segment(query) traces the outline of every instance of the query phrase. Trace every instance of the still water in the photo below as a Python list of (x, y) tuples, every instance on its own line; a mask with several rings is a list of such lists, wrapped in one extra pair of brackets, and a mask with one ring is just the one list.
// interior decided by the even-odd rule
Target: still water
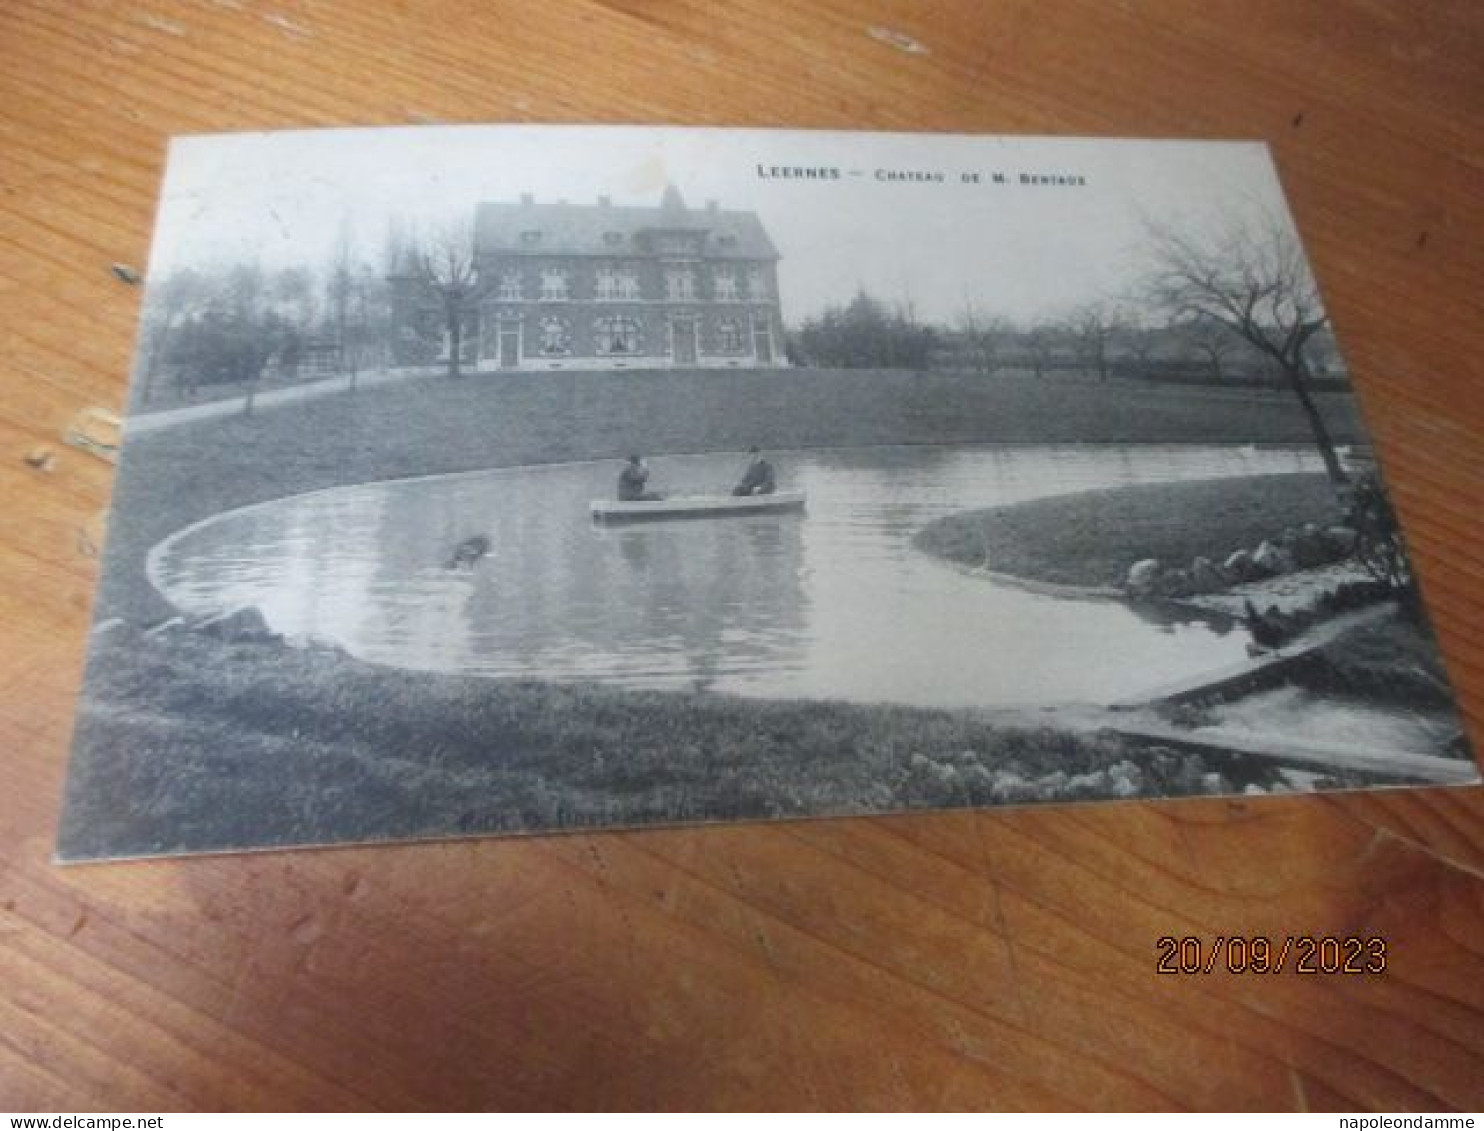
[[(1227, 625), (1136, 611), (1118, 602), (1048, 597), (972, 576), (915, 550), (911, 537), (929, 521), (953, 512), (1120, 484), (1317, 470), (1318, 460), (1306, 452), (1228, 447), (1040, 447), (844, 448), (775, 454), (781, 488), (808, 492), (807, 513), (667, 521), (604, 528), (590, 522), (588, 500), (612, 494), (618, 461), (528, 467), (332, 489), (225, 514), (172, 536), (152, 554), (151, 577), (173, 603), (191, 613), (258, 605), (277, 632), (334, 641), (363, 659), (417, 669), (772, 696), (955, 706), (1067, 701), (1105, 702), (1235, 661), (1245, 655), (1246, 634)], [(652, 458), (653, 485), (677, 494), (723, 490), (746, 462), (739, 454)], [(491, 552), (470, 570), (445, 568), (454, 546), (477, 533), (489, 537)]]

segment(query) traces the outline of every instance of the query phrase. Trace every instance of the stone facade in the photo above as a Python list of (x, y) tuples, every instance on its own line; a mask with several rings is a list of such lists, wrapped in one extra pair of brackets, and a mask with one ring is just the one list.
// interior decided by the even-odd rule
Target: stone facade
[[(722, 210), (713, 203), (691, 210), (671, 186), (657, 207), (615, 207), (604, 197), (593, 205), (534, 202), (480, 204), (475, 215), (473, 267), (477, 279), (464, 313), (461, 361), (466, 368), (523, 370), (772, 367), (785, 365), (776, 250), (755, 213)], [(448, 360), (447, 319), (437, 297), (413, 270), (393, 275), (394, 314), (399, 329), (395, 358), (402, 365), (429, 365)]]

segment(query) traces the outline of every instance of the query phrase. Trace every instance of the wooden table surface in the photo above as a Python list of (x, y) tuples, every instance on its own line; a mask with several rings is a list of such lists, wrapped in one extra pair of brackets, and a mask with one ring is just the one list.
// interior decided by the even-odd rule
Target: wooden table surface
[[(622, 122), (1270, 139), (1401, 505), (1474, 739), (1484, 738), (1484, 448), (1479, 356), (1484, 344), (1484, 8), (1470, 1), (914, 3), (598, 2), (503, 4), (305, 0), (9, 0), (0, 7), (0, 643), (0, 1109), (822, 1107), (1423, 1109), (1484, 1106), (1484, 795), (1474, 789), (1232, 801), (1126, 804), (286, 853), (60, 869), (49, 863), (96, 569), (83, 531), (107, 503), (111, 467), (59, 440), (84, 407), (122, 405), (140, 294), (110, 268), (144, 263), (167, 135), (184, 132), (441, 122)], [(1390, 948), (1385, 976), (1158, 976), (1155, 939), (1165, 935), (1382, 935)], [(23, 460), (39, 444), (57, 450), (50, 472)]]

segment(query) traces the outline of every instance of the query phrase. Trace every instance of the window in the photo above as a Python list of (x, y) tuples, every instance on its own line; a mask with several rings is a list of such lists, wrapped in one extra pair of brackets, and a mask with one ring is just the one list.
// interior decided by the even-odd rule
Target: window
[(539, 344), (540, 353), (547, 356), (564, 355), (571, 353), (571, 333), (569, 324), (565, 319), (549, 317), (541, 320), (539, 324), (540, 339)]
[(522, 232), (520, 238), (522, 243), (526, 245), (534, 245), (539, 243), (541, 239), (541, 232), (538, 230), (527, 230)]
[(695, 299), (695, 275), (689, 268), (673, 268), (666, 271), (666, 279), (667, 295), (669, 299), (674, 300), (687, 301)]
[(770, 297), (766, 272), (760, 267), (753, 267), (748, 270), (748, 288), (750, 297), (754, 299), (765, 299)]
[(541, 275), (540, 300), (545, 301), (564, 301), (568, 299), (568, 282), (566, 273), (559, 269), (542, 269)]
[(739, 298), (738, 283), (735, 273), (730, 270), (718, 270), (714, 276), (714, 296), (717, 301), (735, 301)]
[(638, 300), (640, 292), (637, 273), (633, 269), (625, 268), (603, 267), (598, 269), (596, 281), (596, 298), (604, 301), (625, 300)]
[(521, 273), (517, 270), (511, 270), (501, 274), (498, 289), (498, 298), (502, 301), (519, 301), (523, 298)]
[(720, 322), (717, 327), (717, 340), (720, 351), (724, 353), (740, 353), (743, 348), (741, 331), (737, 322), (729, 319)]
[(603, 238), (606, 245), (615, 246), (622, 244), (624, 238), (621, 232), (613, 231), (609, 231), (604, 233)]
[(640, 350), (642, 342), (640, 327), (636, 320), (622, 317), (599, 318), (594, 322), (596, 352), (601, 355), (620, 355), (637, 354)]

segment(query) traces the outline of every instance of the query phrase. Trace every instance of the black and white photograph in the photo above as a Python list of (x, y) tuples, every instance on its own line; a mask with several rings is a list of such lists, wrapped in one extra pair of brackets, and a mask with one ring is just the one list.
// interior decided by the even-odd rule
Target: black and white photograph
[(58, 848), (65, 862), (377, 841), (1010, 805), (1467, 784), (1479, 779), (1376, 454), (1268, 148), (1258, 143), (613, 127), (466, 126), (216, 135), (175, 139), (161, 197)]

